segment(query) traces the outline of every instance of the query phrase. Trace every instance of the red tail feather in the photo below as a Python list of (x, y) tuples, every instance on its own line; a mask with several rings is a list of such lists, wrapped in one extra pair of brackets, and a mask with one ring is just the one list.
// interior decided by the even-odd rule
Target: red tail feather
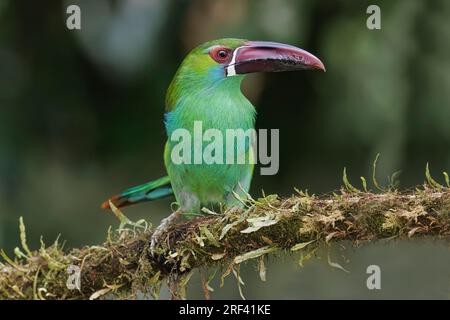
[(114, 196), (102, 203), (101, 208), (104, 209), (111, 209), (110, 206), (109, 202), (111, 202), (118, 208), (124, 207), (131, 204), (126, 198), (121, 198), (120, 195), (116, 195)]

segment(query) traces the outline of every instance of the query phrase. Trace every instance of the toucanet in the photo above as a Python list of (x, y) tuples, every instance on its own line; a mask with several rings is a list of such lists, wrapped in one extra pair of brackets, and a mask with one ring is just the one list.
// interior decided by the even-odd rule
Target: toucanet
[[(250, 161), (253, 155), (252, 144), (246, 141), (241, 144), (235, 143), (234, 151), (237, 157), (242, 154), (247, 160), (244, 164), (228, 161), (225, 146), (221, 155), (223, 161), (208, 163), (195, 161), (195, 142), (192, 143), (192, 154), (187, 157), (192, 162), (180, 162), (173, 157), (173, 152), (180, 140), (172, 139), (178, 129), (183, 129), (194, 135), (195, 124), (201, 122), (202, 130), (215, 129), (221, 132), (225, 138), (227, 129), (241, 129), (246, 130), (254, 128), (255, 118), (255, 108), (241, 92), (241, 82), (246, 74), (258, 72), (278, 72), (313, 69), (325, 71), (324, 64), (316, 57), (310, 53), (294, 46), (273, 42), (244, 40), (227, 38), (207, 42), (192, 50), (185, 58), (175, 75), (168, 89), (166, 97), (166, 110), (164, 122), (168, 138), (164, 152), (164, 160), (168, 176), (129, 189), (109, 199), (101, 205), (108, 210), (110, 201), (117, 207), (121, 207), (174, 195), (179, 209), (168, 218), (164, 219), (154, 234), (153, 247), (163, 230), (181, 214), (200, 214), (203, 206), (220, 205), (226, 208), (240, 206), (239, 195), (244, 198), (250, 187), (253, 171), (254, 161)], [(227, 141), (223, 141), (223, 145), (227, 146)], [(204, 143), (201, 148), (208, 146)]]

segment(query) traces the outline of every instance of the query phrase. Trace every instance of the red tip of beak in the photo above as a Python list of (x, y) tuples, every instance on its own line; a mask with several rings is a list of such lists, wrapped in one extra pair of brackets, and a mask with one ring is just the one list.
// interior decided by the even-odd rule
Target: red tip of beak
[(311, 65), (311, 68), (314, 69), (320, 70), (324, 72), (326, 72), (326, 68), (322, 62), (318, 59), (316, 57), (317, 61)]

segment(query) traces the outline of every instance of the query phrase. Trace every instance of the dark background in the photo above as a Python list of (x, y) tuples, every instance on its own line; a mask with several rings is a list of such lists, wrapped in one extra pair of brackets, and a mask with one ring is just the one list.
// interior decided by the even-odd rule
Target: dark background
[[(179, 64), (190, 49), (205, 41), (223, 37), (231, 37), (284, 42), (304, 48), (320, 57), (327, 67), (327, 73), (299, 72), (248, 76), (243, 90), (258, 110), (257, 128), (280, 128), (280, 172), (274, 176), (254, 176), (252, 195), (275, 193), (289, 196), (295, 187), (319, 194), (336, 190), (340, 186), (343, 166), (347, 167), (351, 181), (356, 185), (360, 176), (371, 176), (371, 163), (377, 153), (381, 153), (378, 171), (380, 182), (387, 184), (387, 177), (399, 169), (402, 189), (423, 183), (425, 164), (430, 161), (433, 175), (440, 178), (443, 170), (450, 170), (450, 1), (443, 0), (354, 1), (350, 0), (174, 1), (161, 0), (105, 1), (44, 1), (0, 0), (0, 246), (10, 253), (18, 243), (18, 218), (24, 216), (30, 247), (37, 248), (40, 235), (49, 244), (60, 232), (68, 248), (102, 242), (109, 225), (118, 226), (114, 216), (99, 208), (101, 201), (123, 189), (165, 175), (162, 154), (166, 137), (162, 121), (165, 91)], [(268, 283), (260, 283), (250, 263), (244, 276), (251, 279), (245, 290), (251, 298), (275, 298), (450, 297), (450, 261), (448, 245), (421, 243), (374, 245), (360, 249), (349, 249), (351, 276), (333, 269), (324, 260), (314, 261), (299, 271), (295, 259), (285, 258), (270, 264)], [(169, 212), (171, 199), (126, 208), (125, 213), (133, 220), (144, 218), (155, 224)], [(370, 263), (384, 266), (389, 289), (374, 293), (365, 288), (365, 269)], [(82, 14), (82, 29), (73, 31), (66, 29), (66, 6), (78, 3)], [(366, 26), (368, 4), (379, 4), (382, 15), (382, 29), (371, 31)], [(238, 297), (235, 282), (228, 280), (226, 289), (216, 289), (215, 297)], [(345, 264), (339, 248), (335, 258)], [(192, 297), (199, 296), (198, 290), (192, 290)]]

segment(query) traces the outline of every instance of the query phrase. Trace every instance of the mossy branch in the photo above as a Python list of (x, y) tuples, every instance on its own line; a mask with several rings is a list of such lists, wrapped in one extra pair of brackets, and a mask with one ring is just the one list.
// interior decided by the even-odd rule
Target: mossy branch
[[(245, 199), (246, 209), (230, 210), (219, 216), (206, 209), (206, 216), (178, 224), (168, 232), (155, 257), (149, 253), (149, 243), (152, 232), (144, 223), (134, 224), (132, 229), (109, 230), (106, 242), (102, 245), (85, 247), (65, 253), (58, 240), (48, 247), (41, 240), (41, 249), (32, 251), (26, 244), (25, 227), (21, 221), (20, 228), (23, 251), (16, 247), (14, 258), (10, 258), (2, 251), (4, 262), (0, 263), (0, 299), (95, 299), (109, 294), (116, 298), (133, 298), (139, 293), (148, 294), (157, 299), (162, 283), (167, 283), (174, 297), (183, 299), (186, 295), (186, 286), (194, 270), (200, 269), (205, 298), (209, 296), (209, 282), (219, 270), (223, 278), (232, 273), (239, 279), (239, 264), (252, 259), (257, 263), (261, 278), (265, 279), (264, 255), (303, 250), (306, 260), (319, 244), (347, 240), (356, 244), (381, 239), (406, 238), (429, 236), (450, 240), (450, 189), (432, 180), (422, 188), (407, 192), (388, 190), (379, 194), (359, 190), (350, 184), (345, 176), (347, 188), (343, 188), (340, 193), (319, 197), (298, 191), (295, 195), (283, 199), (273, 194), (257, 200)], [(72, 270), (78, 270), (80, 275), (79, 289), (68, 289), (67, 283)], [(202, 270), (214, 271), (206, 277)]]

